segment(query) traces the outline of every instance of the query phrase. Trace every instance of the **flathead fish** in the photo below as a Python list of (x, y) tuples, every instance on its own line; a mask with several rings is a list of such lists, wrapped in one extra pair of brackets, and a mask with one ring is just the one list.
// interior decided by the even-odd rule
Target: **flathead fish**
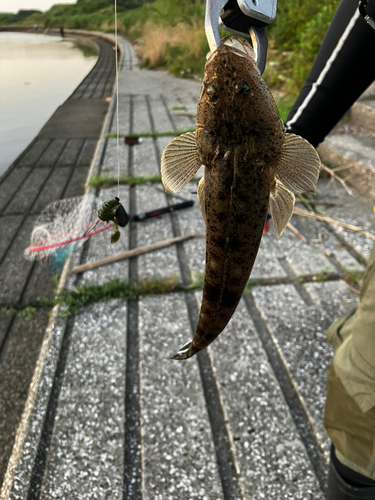
[(195, 335), (172, 359), (183, 360), (192, 356), (210, 344), (223, 330), (234, 313), (246, 285), (258, 251), (269, 207), (271, 212), (274, 228), (279, 238), (292, 214), (295, 200), (294, 193), (314, 191), (319, 174), (320, 160), (314, 148), (304, 138), (291, 134), (287, 134), (270, 91), (261, 77), (255, 61), (253, 49), (246, 41), (235, 37), (228, 37), (210, 56), (207, 61), (197, 109), (197, 124), (195, 133), (184, 134), (174, 139), (164, 150), (161, 167), (162, 179), (165, 189), (175, 193), (181, 190), (197, 172), (200, 166), (204, 165), (204, 175), (198, 186), (199, 203), (206, 226), (206, 262), (202, 303)]

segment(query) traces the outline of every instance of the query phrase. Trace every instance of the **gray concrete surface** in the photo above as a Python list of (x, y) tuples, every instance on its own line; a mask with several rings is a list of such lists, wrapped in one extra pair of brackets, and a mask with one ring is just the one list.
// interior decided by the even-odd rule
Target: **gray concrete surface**
[(340, 170), (340, 175), (345, 178), (363, 195), (368, 198), (375, 198), (375, 127), (374, 123), (375, 111), (375, 86), (373, 83), (369, 88), (353, 106), (350, 113), (350, 121), (339, 126), (326, 140), (319, 148), (319, 153), (326, 164)]
[[(25, 404), (49, 315), (49, 309), (40, 307), (39, 299), (51, 298), (54, 290), (53, 273), (40, 263), (27, 261), (23, 257), (24, 249), (28, 246), (31, 232), (37, 216), (46, 205), (58, 199), (80, 195), (84, 193), (86, 179), (109, 105), (108, 99), (112, 94), (115, 61), (113, 47), (109, 42), (98, 39), (95, 43), (101, 49), (96, 65), (66, 102), (57, 110), (32, 142), (0, 179), (0, 308), (8, 308), (1, 312), (0, 341), (0, 482), (1, 485), (14, 444), (15, 436)], [(28, 307), (36, 307), (36, 312), (30, 321), (25, 321), (20, 314)], [(86, 89), (97, 86), (98, 93)]]
[[(43, 338), (46, 346), (39, 361), (41, 372), (35, 371), (23, 420), (4, 481), (1, 499), (99, 499), (116, 498), (158, 500), (323, 499), (326, 486), (330, 442), (323, 426), (326, 375), (333, 353), (323, 334), (331, 322), (358, 303), (358, 295), (341, 280), (347, 270), (363, 270), (373, 242), (367, 237), (320, 221), (294, 216), (292, 222), (308, 242), (304, 243), (287, 229), (278, 241), (272, 229), (264, 235), (251, 278), (258, 280), (241, 302), (227, 328), (209, 348), (184, 363), (171, 362), (168, 357), (193, 335), (199, 311), (201, 292), (146, 295), (135, 300), (115, 299), (88, 306), (66, 320), (59, 317)], [(181, 130), (194, 126), (193, 118), (179, 116), (172, 108), (179, 105), (192, 112), (201, 86), (198, 82), (176, 79), (164, 73), (139, 70), (131, 46), (122, 40), (125, 58), (119, 76), (120, 133)], [(73, 254), (71, 266), (182, 234), (205, 231), (196, 198), (196, 185), (190, 183), (177, 197), (166, 194), (160, 184), (132, 187), (120, 186), (120, 199), (131, 215), (190, 198), (196, 202), (192, 208), (129, 226), (122, 231), (118, 245), (111, 245), (106, 232), (91, 238), (82, 250)], [(135, 280), (176, 276), (183, 284), (205, 269), (205, 241), (201, 238), (68, 278), (66, 285), (69, 290), (81, 283), (103, 284), (112, 278)], [(375, 226), (371, 202), (355, 191), (350, 197), (339, 184), (320, 179), (316, 201), (317, 210), (333, 218), (364, 227), (374, 234)], [(135, 175), (158, 175), (161, 155), (170, 137), (146, 138), (137, 146), (120, 145), (120, 172)], [(116, 139), (102, 137), (92, 172), (117, 175)], [(113, 98), (105, 133), (115, 131), (115, 102)], [(95, 193), (105, 200), (117, 195), (116, 186)], [(303, 276), (317, 275), (316, 282), (303, 283)], [(262, 285), (263, 279), (277, 278), (277, 285)], [(38, 160), (51, 144), (48, 140), (38, 154)], [(15, 228), (22, 224), (14, 217)], [(330, 277), (320, 282), (328, 271)]]

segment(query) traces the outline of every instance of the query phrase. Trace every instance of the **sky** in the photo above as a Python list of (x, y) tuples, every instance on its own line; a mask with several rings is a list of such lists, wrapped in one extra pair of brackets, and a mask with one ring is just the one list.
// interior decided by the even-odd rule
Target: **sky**
[(0, 0), (0, 12), (4, 12), (17, 13), (21, 9), (35, 9), (39, 10), (44, 11), (48, 10), (53, 4), (59, 3), (63, 4), (72, 3), (76, 3), (76, 0)]

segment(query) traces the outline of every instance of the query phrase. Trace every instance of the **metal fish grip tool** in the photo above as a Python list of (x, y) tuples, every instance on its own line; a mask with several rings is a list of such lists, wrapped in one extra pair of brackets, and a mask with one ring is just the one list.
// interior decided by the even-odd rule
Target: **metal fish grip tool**
[(266, 27), (274, 21), (276, 17), (277, 0), (207, 0), (206, 4), (205, 27), (206, 36), (212, 53), (220, 44), (219, 26), (225, 30), (246, 37), (250, 36), (256, 56), (257, 64), (261, 74), (262, 74), (265, 68), (268, 43), (266, 31)]

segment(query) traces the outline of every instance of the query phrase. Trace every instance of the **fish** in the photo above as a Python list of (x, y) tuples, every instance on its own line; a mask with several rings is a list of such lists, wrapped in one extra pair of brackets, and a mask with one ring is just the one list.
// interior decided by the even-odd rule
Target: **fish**
[(207, 58), (197, 109), (197, 123), (195, 132), (186, 133), (173, 139), (163, 152), (161, 163), (162, 182), (166, 190), (176, 194), (184, 187), (204, 164), (204, 177), (200, 180), (197, 191), (200, 208), (206, 225), (206, 261), (202, 301), (197, 326), (192, 340), (186, 343), (171, 359), (182, 360), (189, 358), (212, 343), (225, 328), (237, 307), (247, 283), (258, 251), (269, 208), (277, 238), (281, 235), (292, 215), (295, 201), (295, 193), (314, 191), (319, 174), (320, 160), (314, 148), (302, 137), (287, 133), (270, 90), (260, 75), (252, 47), (246, 40), (232, 36), (222, 40), (221, 45)]

